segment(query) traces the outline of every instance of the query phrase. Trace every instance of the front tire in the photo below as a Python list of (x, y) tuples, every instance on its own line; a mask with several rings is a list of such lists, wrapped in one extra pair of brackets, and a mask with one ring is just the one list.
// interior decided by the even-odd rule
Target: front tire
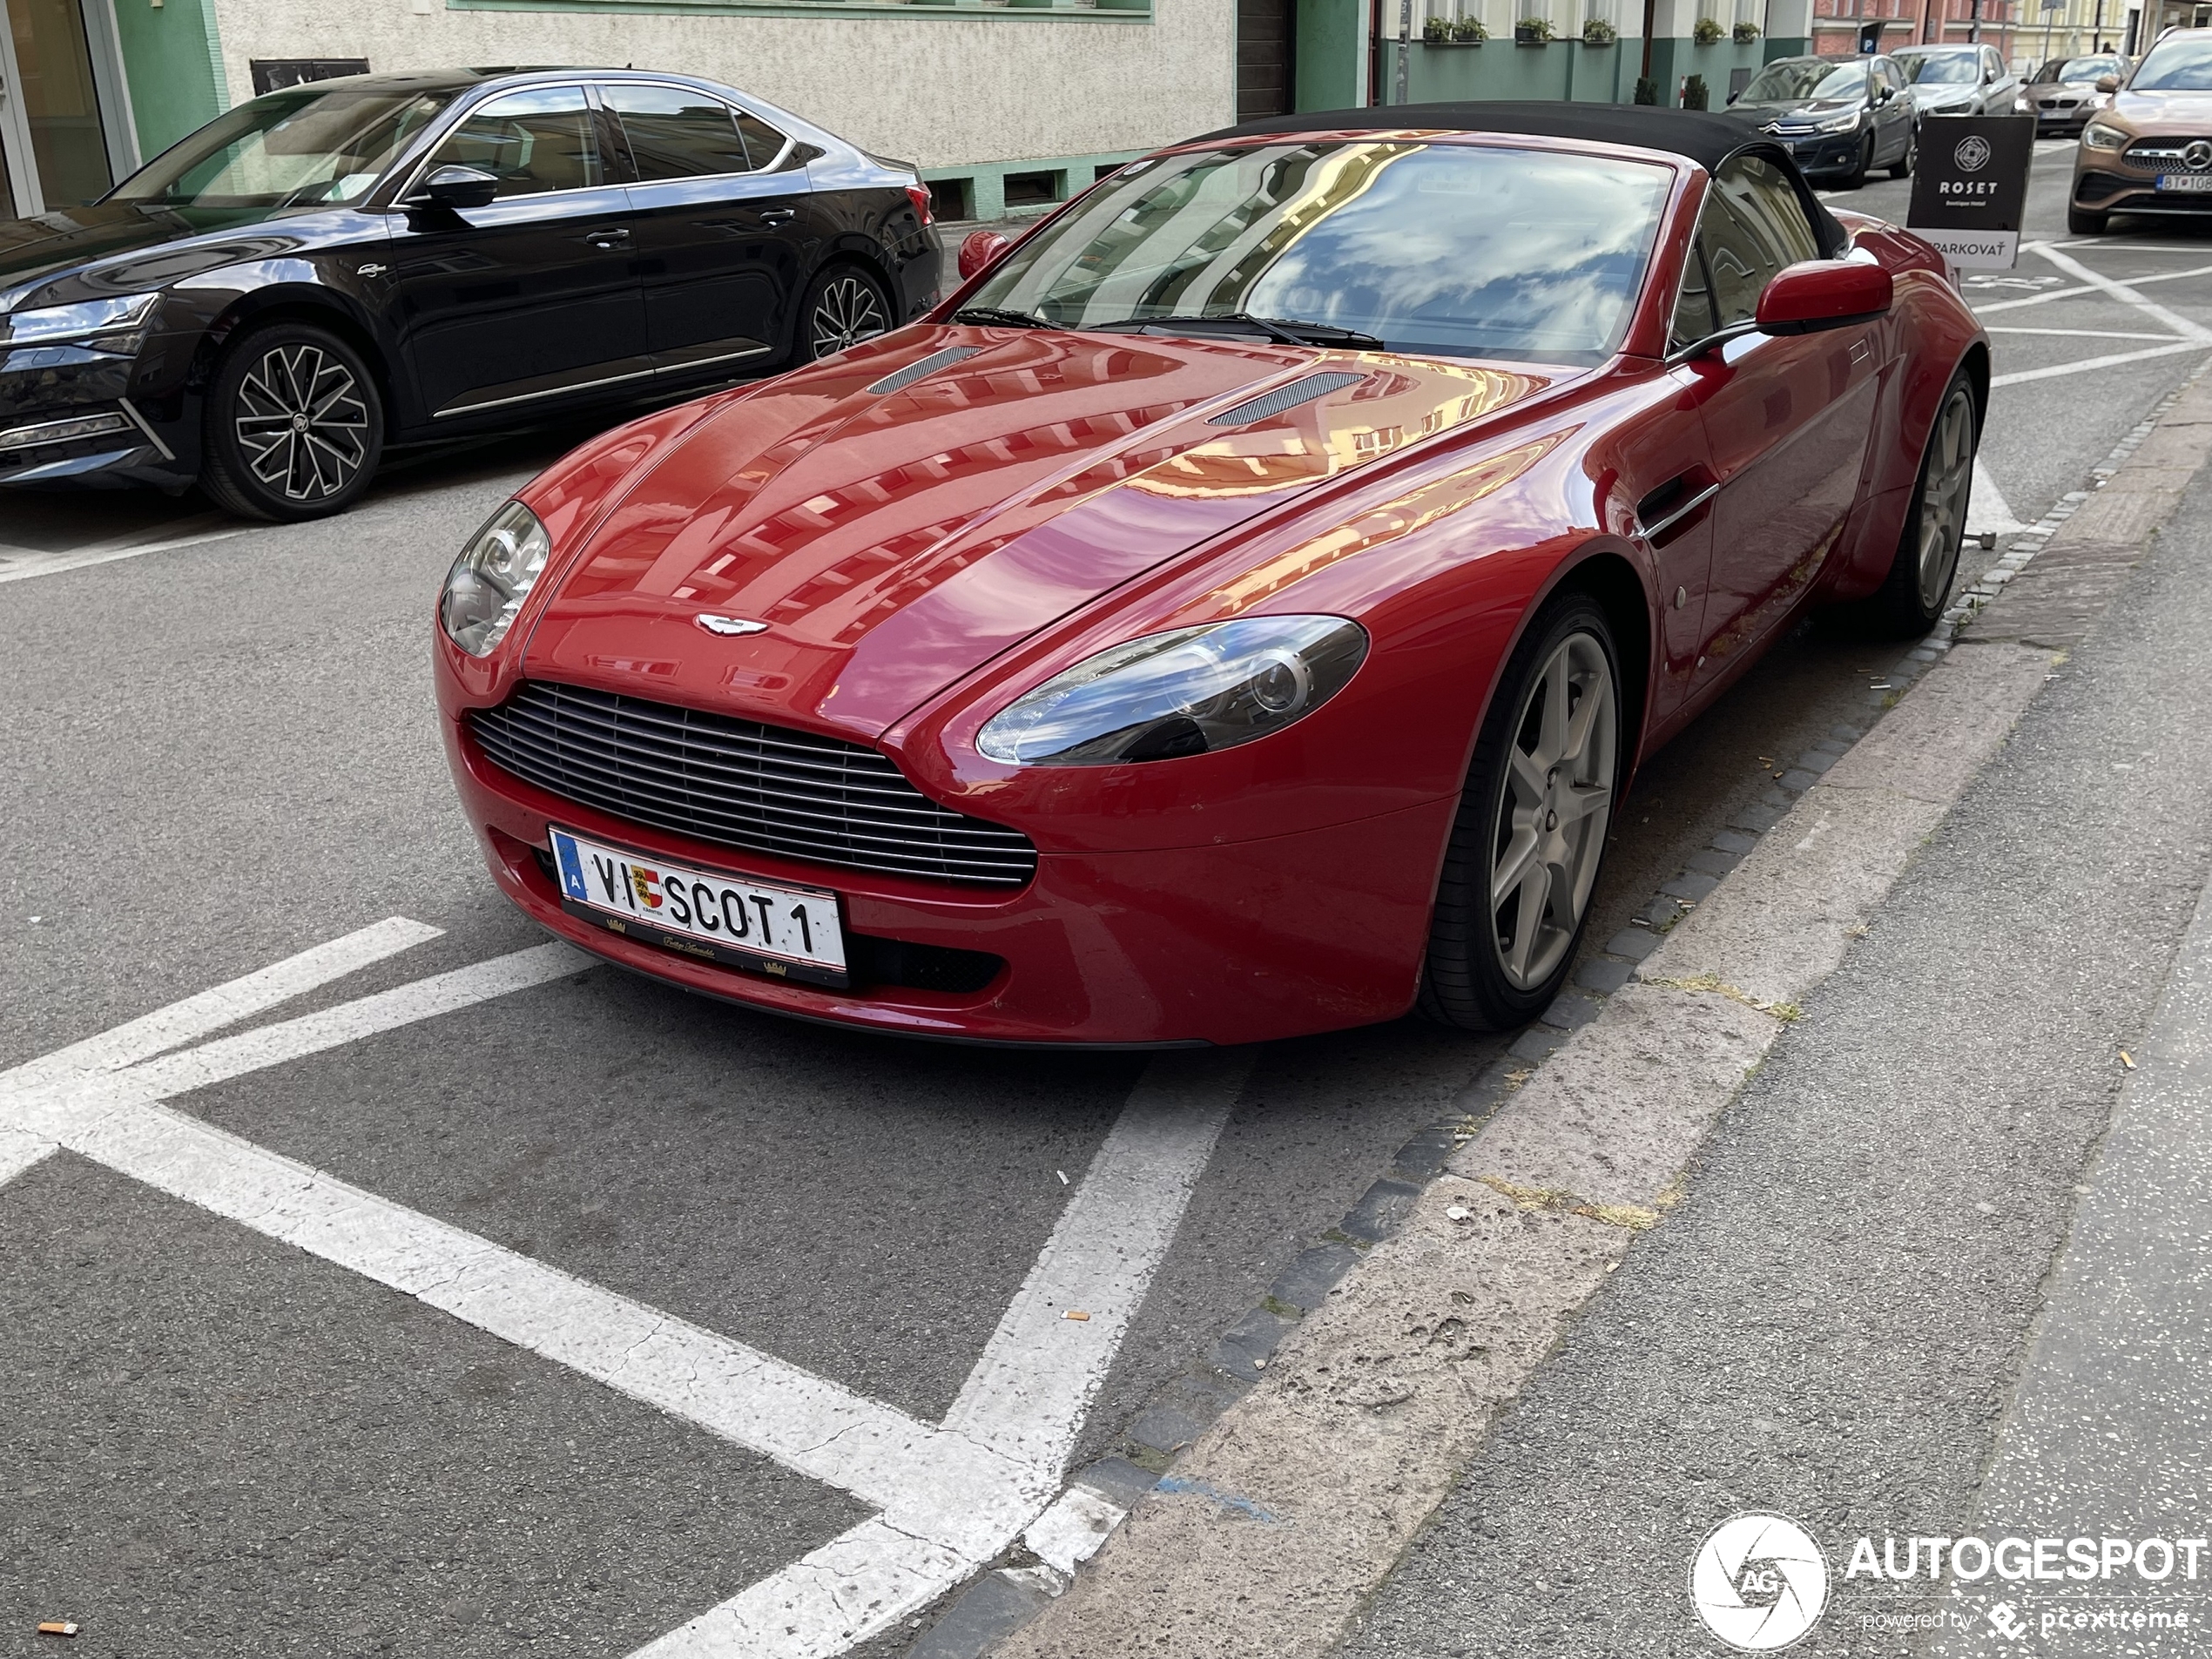
[(1916, 484), (1914, 498), (1892, 565), (1882, 587), (1864, 605), (1865, 631), (1885, 637), (1919, 637), (1933, 628), (1949, 603), (1963, 544), (1978, 438), (1977, 413), (1971, 385), (1963, 369), (1952, 377), (1931, 428)]
[(1875, 151), (1874, 136), (1870, 132), (1865, 135), (1859, 145), (1856, 163), (1842, 178), (1841, 184), (1842, 188), (1856, 190), (1865, 185), (1868, 172), (1873, 165)]
[(2104, 212), (2089, 212), (2069, 204), (2067, 213), (2068, 233), (2075, 235), (2101, 235), (2107, 233), (2110, 214)]
[(248, 332), (233, 341), (220, 361), (209, 388), (205, 412), (201, 488), (219, 506), (241, 517), (293, 523), (342, 512), (365, 491), (381, 460), (385, 418), (374, 378), (354, 349), (334, 334), (309, 324), (281, 323)]
[(888, 330), (892, 325), (890, 300), (883, 287), (874, 277), (854, 264), (839, 264), (820, 272), (809, 287), (801, 307), (795, 354), (799, 363), (813, 362)]
[(1489, 1031), (1522, 1024), (1549, 1005), (1570, 970), (1602, 864), (1611, 811), (1624, 762), (1619, 658), (1606, 616), (1590, 597), (1573, 591), (1554, 598), (1531, 624), (1508, 664), (1478, 740), (1446, 853), (1416, 1006), (1426, 1017), (1463, 1030)]

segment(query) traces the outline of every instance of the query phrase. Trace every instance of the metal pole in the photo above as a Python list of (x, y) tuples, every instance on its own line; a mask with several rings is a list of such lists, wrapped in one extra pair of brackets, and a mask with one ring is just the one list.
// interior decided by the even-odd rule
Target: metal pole
[(1972, 0), (1967, 38), (1969, 43), (1979, 44), (1982, 0)]

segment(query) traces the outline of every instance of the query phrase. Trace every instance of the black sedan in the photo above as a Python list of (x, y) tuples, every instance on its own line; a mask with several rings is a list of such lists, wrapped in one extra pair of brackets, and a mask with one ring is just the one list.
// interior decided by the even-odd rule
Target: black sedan
[(225, 509), (255, 517), (296, 520), (341, 510), (364, 489), (387, 448), (506, 428), (594, 407), (659, 399), (826, 354), (921, 314), (935, 299), (939, 254), (927, 190), (911, 166), (882, 160), (758, 99), (698, 78), (638, 71), (461, 71), (350, 77), (280, 91), (239, 106), (166, 152), (98, 203), (0, 225), (0, 485), (198, 484)]
[(1765, 64), (1730, 103), (1727, 113), (1785, 145), (1803, 173), (1816, 181), (1856, 187), (1877, 166), (1886, 166), (1893, 178), (1906, 178), (1918, 162), (1918, 125), (1903, 71), (1885, 55), (1848, 58), (1814, 56), (1777, 59)]

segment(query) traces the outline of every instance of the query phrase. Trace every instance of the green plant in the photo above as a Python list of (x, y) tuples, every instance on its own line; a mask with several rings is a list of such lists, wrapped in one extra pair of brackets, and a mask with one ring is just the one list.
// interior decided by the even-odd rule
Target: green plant
[(1659, 101), (1659, 89), (1656, 80), (1647, 77), (1639, 77), (1635, 82), (1632, 102), (1636, 105), (1656, 106)]
[(1595, 46), (1612, 44), (1617, 38), (1617, 30), (1610, 22), (1602, 17), (1591, 17), (1585, 21), (1580, 37), (1586, 44)]
[(1693, 44), (1703, 46), (1716, 44), (1723, 37), (1723, 30), (1717, 21), (1710, 17), (1700, 17), (1694, 25), (1692, 34)]
[(1548, 18), (1541, 17), (1522, 18), (1515, 24), (1515, 37), (1517, 41), (1548, 43), (1555, 38), (1554, 30)]
[(1453, 24), (1452, 37), (1454, 41), (1464, 43), (1480, 43), (1488, 38), (1488, 31), (1483, 23), (1475, 17), (1462, 17)]
[(1451, 39), (1451, 21), (1440, 17), (1432, 16), (1425, 19), (1422, 27), (1422, 39), (1428, 43), (1441, 43)]
[(1751, 44), (1760, 38), (1761, 31), (1758, 24), (1748, 20), (1735, 23), (1732, 31), (1733, 39), (1739, 44)]
[(1684, 81), (1683, 91), (1682, 107), (1687, 110), (1707, 110), (1710, 106), (1710, 92), (1707, 84), (1702, 76), (1691, 75)]

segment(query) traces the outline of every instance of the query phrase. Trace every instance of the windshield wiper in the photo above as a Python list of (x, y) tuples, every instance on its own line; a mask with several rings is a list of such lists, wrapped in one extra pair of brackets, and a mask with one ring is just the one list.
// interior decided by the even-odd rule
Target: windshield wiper
[(1266, 317), (1243, 312), (1136, 318), (1088, 326), (1100, 331), (1141, 330), (1158, 327), (1169, 332), (1195, 325), (1224, 324), (1255, 330), (1282, 342), (1298, 345), (1332, 345), (1379, 349), (1386, 343), (1376, 336), (1332, 325), (1296, 320)]
[(952, 320), (957, 322), (985, 326), (1003, 326), (1022, 327), (1053, 327), (1058, 326), (1045, 319), (1027, 312), (993, 307), (968, 307), (954, 312)]

